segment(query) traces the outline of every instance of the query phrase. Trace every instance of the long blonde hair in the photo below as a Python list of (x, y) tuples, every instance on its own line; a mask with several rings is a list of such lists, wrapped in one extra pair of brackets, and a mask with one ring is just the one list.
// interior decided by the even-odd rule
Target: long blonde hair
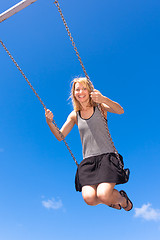
[[(86, 77), (81, 77), (77, 78), (73, 78), (75, 79), (71, 82), (72, 85), (71, 90), (70, 97), (72, 100), (73, 107), (76, 112), (82, 110), (81, 104), (79, 102), (75, 97), (75, 87), (76, 83), (80, 83), (84, 85), (87, 89), (89, 93), (90, 94), (93, 90), (94, 88), (91, 82), (89, 83)], [(94, 102), (93, 101), (90, 96), (89, 98), (89, 102), (90, 106), (96, 106), (98, 105)]]

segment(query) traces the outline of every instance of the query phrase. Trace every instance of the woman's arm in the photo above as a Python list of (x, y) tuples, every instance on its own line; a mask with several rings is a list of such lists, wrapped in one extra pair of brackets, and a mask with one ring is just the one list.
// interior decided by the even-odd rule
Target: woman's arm
[[(62, 127), (61, 130), (60, 130), (64, 137), (66, 137), (68, 134), (72, 129), (76, 122), (76, 115), (75, 111), (72, 111), (69, 115), (66, 121)], [(49, 126), (51, 131), (57, 139), (59, 142), (60, 140), (61, 142), (62, 138), (59, 133), (54, 124), (52, 123), (53, 119), (53, 113), (48, 109), (45, 110), (46, 121), (48, 125)]]
[(119, 114), (123, 114), (124, 112), (123, 108), (116, 102), (115, 102), (108, 98), (102, 95), (98, 90), (93, 90), (95, 91), (91, 93), (91, 97), (93, 101), (97, 103), (102, 104), (105, 110), (110, 112)]

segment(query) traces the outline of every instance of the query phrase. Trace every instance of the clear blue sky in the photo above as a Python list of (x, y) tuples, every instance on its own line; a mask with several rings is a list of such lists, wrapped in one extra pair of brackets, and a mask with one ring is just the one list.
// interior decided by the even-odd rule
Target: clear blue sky
[[(130, 168), (131, 175), (128, 183), (117, 188), (126, 190), (133, 201), (135, 207), (131, 212), (117, 211), (103, 205), (95, 207), (87, 206), (83, 201), (81, 194), (76, 192), (74, 188), (74, 178), (76, 167), (63, 143), (59, 143), (51, 133), (45, 121), (43, 108), (1, 46), (0, 47), (0, 107), (1, 111), (0, 122), (0, 239), (5, 240), (63, 240), (100, 239), (159, 240), (160, 232), (160, 192), (159, 188), (160, 182), (159, 172), (160, 168), (159, 154), (160, 150), (160, 113), (159, 108), (160, 68), (160, 0), (100, 0), (60, 0), (61, 6), (87, 71), (96, 89), (100, 90), (104, 95), (119, 103), (123, 106), (125, 113), (121, 115), (108, 114), (108, 118), (111, 134), (117, 148), (124, 157), (125, 166)], [(53, 111), (57, 123), (60, 128), (73, 108), (69, 100), (70, 82), (77, 75), (83, 76), (83, 72), (71, 45), (57, 10), (52, 0), (38, 0), (37, 2), (0, 24), (0, 37), (19, 64), (41, 97), (47, 107)], [(76, 126), (67, 138), (68, 142), (78, 161), (82, 161), (82, 152), (79, 134)], [(0, 13), (18, 2), (18, 0), (6, 0), (0, 2)]]

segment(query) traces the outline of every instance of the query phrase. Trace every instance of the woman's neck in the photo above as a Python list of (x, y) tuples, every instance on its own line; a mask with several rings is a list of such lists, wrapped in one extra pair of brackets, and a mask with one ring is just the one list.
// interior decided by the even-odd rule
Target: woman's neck
[(86, 111), (91, 108), (93, 107), (88, 103), (83, 103), (81, 104), (82, 110), (80, 111)]

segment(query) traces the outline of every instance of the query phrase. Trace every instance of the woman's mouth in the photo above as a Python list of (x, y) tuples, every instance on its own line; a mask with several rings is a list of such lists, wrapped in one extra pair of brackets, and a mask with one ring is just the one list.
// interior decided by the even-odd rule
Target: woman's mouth
[(82, 96), (77, 96), (82, 99), (85, 98), (85, 95), (80, 95)]

